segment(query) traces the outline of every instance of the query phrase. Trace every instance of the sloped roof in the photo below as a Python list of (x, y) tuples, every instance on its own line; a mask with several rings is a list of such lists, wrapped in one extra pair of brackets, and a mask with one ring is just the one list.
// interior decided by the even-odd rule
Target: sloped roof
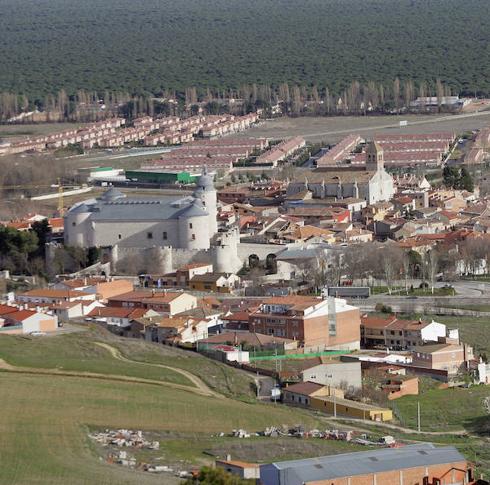
[(325, 387), (323, 385), (311, 382), (303, 382), (291, 385), (284, 389), (286, 391), (307, 396), (309, 396), (315, 393)]
[(367, 475), (389, 471), (397, 471), (401, 469), (414, 468), (450, 463), (465, 462), (466, 460), (454, 446), (436, 447), (430, 443), (424, 443), (404, 446), (400, 448), (388, 448), (305, 459), (273, 463), (272, 466), (279, 470), (288, 470), (280, 475), (284, 478), (283, 485), (291, 485), (299, 483), (319, 482), (349, 476)]

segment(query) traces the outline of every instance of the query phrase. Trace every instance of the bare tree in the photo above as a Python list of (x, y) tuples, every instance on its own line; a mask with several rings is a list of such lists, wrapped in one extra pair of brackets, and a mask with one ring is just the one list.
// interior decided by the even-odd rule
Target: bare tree
[(439, 267), (439, 253), (434, 249), (427, 252), (425, 260), (427, 267), (427, 273), (430, 285), (431, 290), (431, 294), (434, 294), (435, 282)]

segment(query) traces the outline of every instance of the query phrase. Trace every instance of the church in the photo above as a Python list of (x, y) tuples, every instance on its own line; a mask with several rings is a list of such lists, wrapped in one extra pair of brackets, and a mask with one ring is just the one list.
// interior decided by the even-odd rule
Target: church
[(205, 250), (210, 248), (211, 240), (217, 232), (217, 196), (212, 176), (204, 172), (197, 182), (197, 188), (191, 196), (172, 196), (153, 198), (128, 197), (114, 187), (106, 191), (100, 198), (86, 200), (71, 207), (64, 217), (64, 240), (66, 245), (88, 248), (93, 247), (121, 247), (142, 248), (166, 246), (188, 250)]
[(385, 170), (383, 150), (380, 145), (375, 142), (370, 142), (367, 147), (366, 154), (366, 164), (361, 167), (350, 167), (333, 171), (320, 169), (308, 172), (303, 180), (295, 180), (290, 182), (287, 189), (287, 195), (291, 196), (309, 190), (315, 198), (330, 199), (337, 201), (348, 198), (363, 199), (369, 204), (390, 200), (396, 192), (392, 176)]

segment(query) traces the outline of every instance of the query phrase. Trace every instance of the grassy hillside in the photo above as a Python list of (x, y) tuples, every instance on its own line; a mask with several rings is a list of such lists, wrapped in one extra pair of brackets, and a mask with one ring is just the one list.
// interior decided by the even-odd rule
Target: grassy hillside
[[(278, 406), (251, 405), (229, 399), (207, 398), (176, 390), (138, 384), (116, 383), (64, 377), (26, 376), (0, 372), (0, 385), (2, 400), (0, 454), (3, 463), (0, 469), (0, 483), (11, 484), (100, 484), (161, 483), (161, 479), (99, 462), (87, 436), (88, 426), (102, 428), (130, 428), (188, 433), (214, 433), (222, 431), (228, 432), (235, 428), (260, 429), (273, 423), (312, 423), (312, 419), (298, 411)], [(186, 448), (184, 440), (180, 448)]]
[[(0, 359), (7, 363), (0, 365), (0, 394), (2, 399), (0, 454), (1, 458), (0, 483), (17, 484), (63, 484), (162, 483), (162, 478), (129, 470), (101, 461), (87, 435), (90, 429), (121, 428), (143, 429), (156, 433), (162, 444), (159, 456), (168, 462), (186, 460), (193, 465), (212, 461), (209, 455), (202, 454), (205, 449), (220, 453), (230, 449), (236, 455), (244, 458), (256, 456), (266, 442), (251, 444), (250, 450), (241, 446), (241, 440), (212, 437), (218, 432), (229, 432), (236, 427), (255, 431), (274, 424), (317, 426), (317, 420), (303, 411), (278, 406), (259, 404), (252, 399), (251, 379), (243, 373), (195, 354), (138, 341), (119, 339), (106, 332), (91, 328), (84, 332), (41, 338), (0, 336)], [(314, 455), (322, 452), (339, 452), (346, 449), (345, 445), (325, 447), (310, 447), (305, 452)], [(269, 443), (268, 454), (271, 458), (287, 456), (282, 443)], [(202, 395), (207, 388), (195, 375), (205, 376), (209, 386), (220, 391), (219, 395)], [(114, 381), (127, 376), (141, 380), (137, 382)]]
[(432, 81), (438, 77), (458, 91), (490, 93), (490, 60), (488, 19), (490, 15), (490, 3), (486, 0), (308, 0), (299, 3), (286, 0), (179, 0), (83, 0), (0, 0), (0, 60), (0, 90), (24, 92), (34, 99), (64, 87), (72, 95), (77, 89), (120, 90), (142, 93), (157, 93), (166, 88), (182, 89), (191, 85), (226, 88), (239, 86), (243, 83), (276, 84), (284, 82), (329, 86), (331, 92), (338, 92), (353, 80), (382, 82), (389, 86), (395, 77)]

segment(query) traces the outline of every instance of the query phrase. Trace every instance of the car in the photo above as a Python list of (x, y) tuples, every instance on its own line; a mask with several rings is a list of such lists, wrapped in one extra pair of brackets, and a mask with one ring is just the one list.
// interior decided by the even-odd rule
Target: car
[(39, 331), (34, 331), (29, 334), (32, 336), (45, 336), (46, 334), (45, 332)]

